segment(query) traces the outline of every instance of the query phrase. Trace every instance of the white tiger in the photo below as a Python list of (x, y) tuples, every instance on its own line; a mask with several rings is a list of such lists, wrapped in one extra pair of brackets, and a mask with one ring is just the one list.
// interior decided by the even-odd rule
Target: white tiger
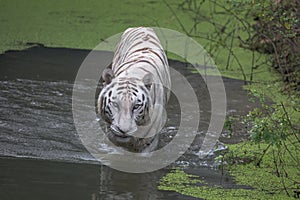
[(104, 87), (99, 95), (98, 102), (98, 112), (105, 121), (109, 123), (111, 130), (108, 135), (111, 141), (120, 146), (136, 152), (147, 152), (152, 151), (157, 147), (159, 138), (158, 133), (164, 125), (166, 116), (164, 112), (164, 108), (169, 98), (171, 84), (169, 68), (167, 58), (159, 40), (153, 29), (142, 27), (136, 28), (129, 28), (122, 34), (121, 39), (116, 48), (112, 64), (112, 69), (108, 68), (103, 71), (102, 77), (104, 81)]

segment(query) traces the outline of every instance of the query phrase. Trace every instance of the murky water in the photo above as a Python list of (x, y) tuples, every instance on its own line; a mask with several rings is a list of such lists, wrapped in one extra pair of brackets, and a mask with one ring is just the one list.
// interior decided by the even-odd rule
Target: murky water
[[(199, 75), (190, 73), (183, 63), (171, 61), (170, 65), (186, 77), (194, 88), (198, 98), (201, 112), (199, 128), (196, 139), (190, 149), (175, 162), (168, 167), (151, 173), (139, 174), (130, 174), (117, 171), (103, 165), (96, 161), (83, 146), (75, 129), (72, 113), (72, 96), (73, 82), (78, 68), (89, 51), (35, 47), (24, 51), (14, 52), (8, 52), (0, 57), (0, 158), (0, 199), (192, 199), (172, 192), (157, 191), (158, 180), (173, 167), (184, 167), (188, 170), (192, 169), (205, 178), (213, 184), (234, 187), (232, 179), (214, 168), (214, 155), (212, 154), (204, 159), (199, 159), (199, 149), (208, 126), (210, 117), (210, 98), (204, 81)], [(246, 94), (242, 89), (242, 82), (231, 79), (224, 79), (228, 100), (228, 111), (238, 113), (245, 113), (255, 105), (248, 101)], [(168, 143), (177, 132), (180, 116), (180, 111), (177, 99), (172, 95), (167, 107), (168, 119), (167, 124), (162, 132), (161, 145)], [(99, 60), (110, 60), (112, 54), (107, 52), (100, 52)], [(112, 149), (103, 144), (101, 148), (109, 153)], [(96, 118), (92, 123), (98, 123)], [(225, 148), (220, 143), (219, 148)]]

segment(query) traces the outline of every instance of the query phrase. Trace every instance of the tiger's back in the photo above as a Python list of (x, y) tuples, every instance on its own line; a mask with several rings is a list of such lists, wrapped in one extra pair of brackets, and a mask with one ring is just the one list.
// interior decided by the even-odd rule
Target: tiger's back
[[(138, 28), (130, 28), (125, 31), (121, 37), (121, 41), (126, 41), (119, 44), (115, 50), (115, 54), (112, 65), (112, 69), (116, 77), (134, 77), (138, 78), (143, 77), (148, 73), (152, 73), (155, 83), (161, 83), (166, 87), (170, 88), (171, 84), (168, 62), (164, 51), (158, 38), (155, 33), (153, 29), (149, 28), (140, 27)], [(167, 96), (169, 95), (169, 90), (165, 91)]]
[(152, 150), (157, 146), (158, 140), (158, 133), (164, 125), (166, 116), (164, 112), (164, 108), (169, 97), (169, 90), (171, 83), (168, 62), (166, 56), (158, 38), (151, 28), (138, 27), (140, 28), (129, 28), (123, 34), (119, 43), (116, 48), (111, 69), (105, 69), (102, 76), (105, 82), (105, 86), (100, 93), (98, 100), (98, 110), (104, 120), (109, 123), (112, 131), (109, 135), (109, 138), (118, 145), (126, 147), (128, 146), (135, 147), (136, 151), (147, 151)]

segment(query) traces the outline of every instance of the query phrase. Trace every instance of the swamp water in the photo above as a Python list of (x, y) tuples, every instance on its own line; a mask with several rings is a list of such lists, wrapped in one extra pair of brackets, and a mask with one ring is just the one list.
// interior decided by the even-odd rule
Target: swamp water
[[(230, 188), (238, 187), (234, 183), (231, 177), (214, 168), (214, 153), (204, 159), (199, 159), (199, 150), (210, 120), (210, 97), (202, 77), (189, 71), (184, 63), (170, 61), (170, 66), (184, 75), (193, 87), (198, 98), (201, 111), (199, 129), (197, 136), (189, 150), (175, 162), (166, 168), (154, 172), (141, 174), (133, 174), (121, 172), (110, 168), (100, 163), (92, 157), (82, 144), (76, 132), (73, 120), (72, 109), (72, 96), (73, 84), (79, 66), (90, 51), (59, 48), (46, 48), (40, 45), (21, 51), (8, 51), (0, 56), (0, 200), (14, 199), (107, 199), (193, 199), (174, 192), (161, 191), (157, 189), (160, 178), (170, 171), (174, 167), (183, 167), (185, 171), (202, 177), (209, 184)], [(238, 80), (223, 78), (227, 96), (227, 111), (237, 115), (246, 113), (256, 105), (248, 101), (247, 93), (242, 90), (243, 82)], [(167, 107), (168, 120), (167, 125), (162, 132), (161, 143), (166, 145), (176, 133), (180, 118), (180, 111), (178, 101), (172, 95)], [(110, 62), (113, 53), (108, 52), (99, 52), (99, 65), (103, 62)], [(103, 151), (111, 152), (107, 146), (103, 145)], [(220, 143), (218, 151), (225, 147)], [(96, 118), (92, 123), (98, 123)]]

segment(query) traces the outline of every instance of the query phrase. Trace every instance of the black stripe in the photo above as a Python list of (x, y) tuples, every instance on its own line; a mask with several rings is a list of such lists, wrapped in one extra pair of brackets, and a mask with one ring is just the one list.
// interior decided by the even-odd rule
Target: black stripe
[(143, 87), (139, 85), (138, 88), (144, 92), (144, 93), (148, 94), (148, 91)]
[[(129, 65), (125, 68), (122, 69), (122, 71), (116, 72), (115, 75), (116, 77), (120, 75), (121, 72), (122, 74), (122, 72), (127, 70), (132, 66), (138, 63), (143, 62), (150, 64), (155, 70), (157, 75), (158, 75), (161, 81), (162, 81), (162, 77), (161, 77), (159, 72), (156, 66), (155, 67), (156, 61), (154, 60), (150, 57), (148, 58), (152, 60), (151, 61), (155, 63), (155, 64), (152, 63), (148, 60), (144, 59), (133, 61), (130, 62), (135, 62), (133, 64)], [(141, 67), (141, 68), (138, 69), (145, 69)], [(131, 63), (129, 62), (127, 63), (125, 64), (127, 64)]]
[[(136, 64), (143, 62), (148, 64), (153, 67), (159, 77), (160, 81), (163, 81), (162, 73), (161, 75), (157, 67), (158, 65), (158, 59), (154, 57), (158, 57), (160, 62), (164, 67), (168, 66), (168, 63), (160, 42), (155, 33), (151, 30), (141, 31), (141, 28), (137, 28), (130, 30), (123, 34), (117, 48), (115, 59), (116, 59), (115, 65), (118, 64), (119, 66), (114, 66), (115, 70), (115, 77), (119, 76), (123, 72), (129, 69)], [(151, 48), (143, 47), (134, 50), (133, 49), (146, 42), (140, 41), (144, 37), (149, 37), (150, 39), (146, 41), (153, 43), (155, 47)], [(143, 67), (137, 68), (149, 73), (150, 71)], [(123, 87), (121, 87), (117, 90), (126, 89)], [(123, 85), (127, 83), (119, 83), (119, 85)], [(159, 53), (155, 48), (159, 49)], [(142, 55), (135, 55), (141, 53)], [(119, 53), (124, 53), (122, 55)], [(131, 88), (133, 90), (137, 90), (132, 88)], [(128, 60), (124, 62), (124, 60)], [(148, 55), (143, 55), (144, 54)]]
[(119, 91), (127, 88), (128, 87), (119, 87), (115, 90)]
[(158, 44), (162, 44), (161, 43), (158, 38), (154, 36), (149, 34), (149, 35), (151, 38), (151, 39), (155, 40)]
[(154, 54), (160, 59), (163, 64), (167, 65), (166, 60), (161, 57), (161, 55), (160, 55), (156, 52), (152, 50), (149, 51)]
[(152, 73), (150, 71), (143, 68), (141, 68), (139, 69), (148, 73)]
[(138, 93), (138, 90), (136, 88), (132, 87), (129, 88)]
[(127, 42), (132, 41), (136, 41), (137, 38), (141, 38), (137, 36), (139, 36), (140, 35), (145, 33), (143, 32), (139, 32), (136, 30), (134, 31), (132, 31), (130, 35), (124, 40)]
[(154, 98), (153, 99), (153, 103), (152, 101), (153, 105), (154, 105), (156, 101), (156, 87), (153, 87), (153, 94)]
[[(115, 77), (119, 76), (118, 75), (124, 71), (126, 71), (121, 68), (125, 66), (123, 65), (129, 64), (133, 62), (134, 62), (135, 64), (136, 60), (131, 60), (123, 63), (119, 66), (118, 65), (118, 69), (113, 73), (115, 73)], [(123, 71), (120, 71), (121, 70)]]
[(123, 85), (127, 84), (130, 85), (135, 86), (135, 84), (127, 80), (123, 81), (125, 82), (118, 82), (118, 85)]
[(105, 107), (108, 109), (110, 115), (112, 115), (112, 112), (109, 106)]
[(103, 108), (107, 107), (106, 106), (106, 104), (107, 100), (106, 102), (107, 98), (108, 97), (104, 97), (103, 102)]
[(103, 94), (106, 94), (108, 91), (109, 90), (115, 86), (116, 84), (116, 82), (112, 82), (114, 83), (110, 83), (107, 87), (106, 89), (105, 87), (105, 90)]
[(156, 74), (158, 75), (161, 82), (163, 82), (162, 79), (162, 78), (156, 66), (148, 60), (139, 60), (139, 62), (144, 62), (149, 64), (156, 70)]
[(136, 41), (136, 43), (130, 46), (131, 49), (143, 43), (142, 41)]

